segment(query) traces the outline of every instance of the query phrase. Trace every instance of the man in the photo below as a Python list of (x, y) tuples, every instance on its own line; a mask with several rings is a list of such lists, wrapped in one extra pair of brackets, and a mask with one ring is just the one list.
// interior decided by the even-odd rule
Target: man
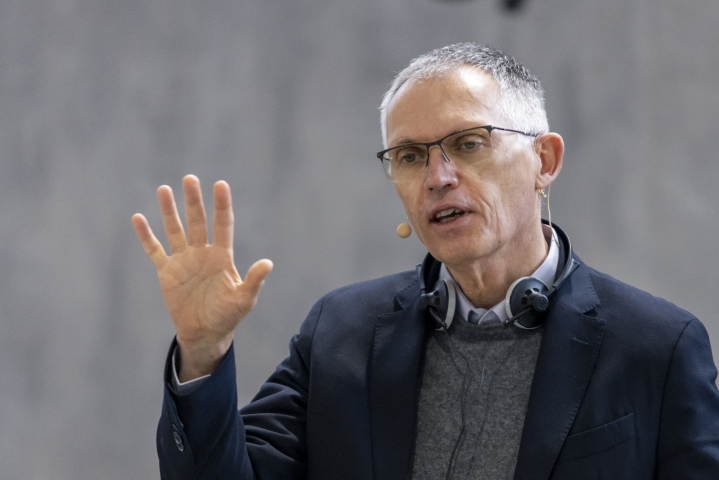
[(140, 214), (132, 218), (139, 239), (157, 267), (164, 298), (177, 332), (166, 366), (166, 391), (157, 440), (162, 478), (344, 479), (455, 478), (578, 479), (719, 478), (719, 394), (715, 385), (716, 373), (705, 328), (691, 314), (589, 268), (573, 255), (568, 237), (558, 227), (541, 223), (542, 194), (561, 171), (564, 147), (562, 138), (548, 129), (541, 87), (534, 76), (502, 52), (473, 44), (452, 45), (417, 58), (399, 74), (381, 105), (385, 149), (378, 154), (416, 232), (429, 252), (421, 269), (339, 289), (317, 302), (290, 345), (290, 352), (250, 404), (237, 412), (232, 342), (235, 326), (253, 307), (271, 261), (259, 260), (241, 281), (232, 259), (232, 214), (229, 187), (224, 181), (215, 184), (214, 243), (207, 245), (206, 222), (197, 177), (183, 179), (188, 230), (186, 239), (169, 187), (160, 187), (158, 195), (172, 255), (168, 257)]

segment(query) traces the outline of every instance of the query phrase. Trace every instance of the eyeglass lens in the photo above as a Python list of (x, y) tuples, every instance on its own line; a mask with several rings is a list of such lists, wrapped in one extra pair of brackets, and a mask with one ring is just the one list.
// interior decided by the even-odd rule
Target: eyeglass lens
[[(448, 137), (441, 142), (441, 147), (449, 160), (459, 166), (463, 166), (475, 164), (490, 157), (492, 153), (491, 133), (486, 128), (478, 128), (472, 130), (464, 131)], [(386, 175), (391, 180), (396, 182), (410, 180), (421, 176), (427, 163), (430, 148), (423, 144), (411, 144), (394, 148), (388, 151), (383, 155), (382, 160)]]

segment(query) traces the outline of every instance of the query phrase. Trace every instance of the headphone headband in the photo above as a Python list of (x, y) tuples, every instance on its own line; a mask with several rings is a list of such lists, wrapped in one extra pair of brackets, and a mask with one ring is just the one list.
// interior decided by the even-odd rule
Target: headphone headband
[[(565, 259), (564, 263), (551, 286), (547, 286), (539, 279), (532, 277), (523, 277), (516, 280), (510, 287), (505, 300), (505, 307), (509, 318), (504, 321), (505, 326), (512, 324), (523, 329), (536, 329), (544, 323), (545, 313), (549, 304), (549, 299), (580, 265), (574, 258), (571, 243), (568, 236), (560, 227), (552, 223), (551, 226), (556, 234), (558, 242), (565, 255), (560, 255), (560, 260)], [(454, 317), (456, 302), (456, 289), (453, 281), (438, 279), (441, 263), (428, 252), (422, 263), (417, 266), (420, 290), (420, 309), (427, 309), (438, 324), (438, 329), (448, 329)], [(428, 293), (425, 285), (435, 278), (434, 289)], [(542, 219), (543, 224), (550, 225), (548, 221)]]

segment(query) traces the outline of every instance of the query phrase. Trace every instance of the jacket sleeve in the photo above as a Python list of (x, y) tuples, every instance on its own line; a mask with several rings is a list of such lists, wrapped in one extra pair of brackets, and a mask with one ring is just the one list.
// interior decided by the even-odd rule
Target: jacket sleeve
[(664, 389), (657, 455), (657, 479), (698, 479), (719, 478), (719, 392), (715, 383), (717, 375), (717, 371), (713, 361), (709, 339), (705, 327), (696, 318), (686, 325), (675, 346)]
[(165, 389), (162, 413), (157, 432), (157, 447), (160, 464), (161, 478), (171, 480), (228, 478), (246, 480), (255, 479), (259, 480), (283, 478), (301, 479), (306, 477), (306, 437), (305, 428), (310, 366), (310, 354), (312, 335), (321, 310), (319, 301), (310, 312), (297, 335), (290, 341), (290, 353), (265, 383), (250, 404), (238, 412), (234, 352), (233, 346), (219, 367), (198, 389), (185, 396), (175, 395), (170, 382), (171, 368), (170, 352), (165, 370)]

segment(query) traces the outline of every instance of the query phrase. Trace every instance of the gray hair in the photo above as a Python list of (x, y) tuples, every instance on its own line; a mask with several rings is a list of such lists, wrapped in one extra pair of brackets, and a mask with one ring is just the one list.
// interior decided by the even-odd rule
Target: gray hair
[(538, 79), (513, 58), (496, 49), (473, 43), (461, 43), (440, 48), (412, 60), (409, 65), (396, 76), (390, 88), (385, 94), (380, 107), (383, 144), (388, 148), (386, 127), (387, 109), (390, 102), (402, 85), (411, 79), (426, 79), (445, 75), (463, 66), (476, 66), (491, 75), (500, 87), (500, 99), (495, 110), (512, 124), (501, 126), (536, 134), (543, 134), (549, 131), (548, 121), (544, 104), (544, 92)]

